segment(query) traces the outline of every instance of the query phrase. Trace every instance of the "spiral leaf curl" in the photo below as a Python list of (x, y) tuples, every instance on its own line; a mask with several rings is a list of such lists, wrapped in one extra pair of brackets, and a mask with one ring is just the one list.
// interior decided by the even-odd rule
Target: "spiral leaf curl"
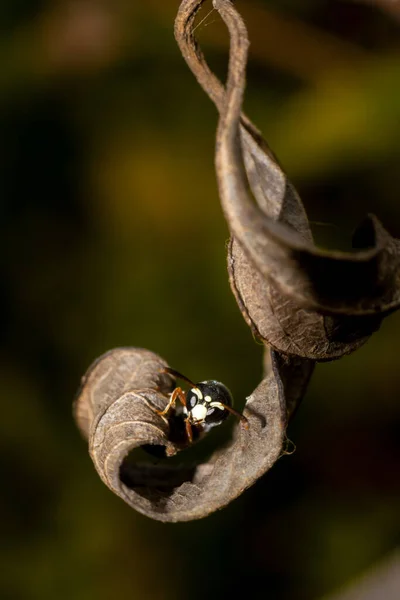
[[(157, 520), (175, 522), (201, 518), (226, 505), (254, 483), (280, 456), (285, 439), (287, 416), (285, 389), (287, 385), (288, 365), (282, 364), (279, 357), (271, 351), (271, 364), (267, 375), (247, 400), (245, 415), (249, 422), (249, 429), (237, 425), (232, 441), (224, 448), (216, 451), (207, 462), (190, 467), (170, 467), (168, 461), (156, 463), (130, 463), (127, 458), (133, 449), (146, 445), (165, 446), (170, 456), (181, 449), (171, 439), (168, 420), (158, 415), (153, 408), (162, 409), (167, 401), (167, 394), (172, 388), (172, 380), (160, 372), (167, 364), (163, 359), (150, 351), (138, 348), (117, 348), (99, 358), (84, 377), (75, 405), (76, 420), (89, 442), (89, 450), (96, 469), (104, 483), (115, 493), (136, 510)], [(298, 401), (299, 388), (290, 392), (294, 403)]]
[(230, 444), (214, 453), (208, 461), (189, 467), (171, 467), (166, 460), (153, 465), (128, 461), (130, 452), (140, 446), (164, 447), (168, 457), (183, 449), (173, 433), (173, 420), (158, 415), (156, 411), (165, 407), (175, 382), (162, 371), (168, 364), (153, 352), (138, 348), (123, 348), (112, 350), (96, 361), (84, 379), (74, 407), (77, 424), (88, 439), (90, 455), (100, 476), (109, 488), (139, 512), (157, 520), (175, 522), (201, 518), (225, 506), (263, 475), (282, 454), (287, 423), (302, 399), (316, 361), (337, 358), (354, 350), (364, 343), (386, 315), (397, 308), (400, 302), (400, 245), (384, 229), (375, 217), (368, 217), (354, 235), (354, 245), (360, 250), (350, 254), (322, 251), (314, 245), (306, 213), (297, 193), (259, 132), (241, 110), (245, 85), (248, 39), (244, 23), (230, 0), (214, 0), (213, 4), (227, 25), (231, 40), (228, 77), (226, 89), (210, 70), (193, 35), (195, 16), (206, 0), (183, 0), (176, 19), (175, 34), (183, 55), (199, 82), (215, 104), (219, 112), (216, 152), (216, 168), (222, 206), (232, 235), (228, 253), (228, 268), (232, 290), (245, 320), (265, 345), (265, 377), (247, 400), (244, 413), (249, 423), (248, 430), (237, 424)]

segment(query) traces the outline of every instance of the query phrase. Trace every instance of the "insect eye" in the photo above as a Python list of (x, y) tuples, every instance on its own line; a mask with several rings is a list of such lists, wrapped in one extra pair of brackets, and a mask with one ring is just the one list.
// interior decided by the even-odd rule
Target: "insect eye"
[(187, 396), (187, 400), (188, 408), (191, 409), (197, 404), (198, 400), (198, 399), (197, 395), (193, 393), (189, 393)]

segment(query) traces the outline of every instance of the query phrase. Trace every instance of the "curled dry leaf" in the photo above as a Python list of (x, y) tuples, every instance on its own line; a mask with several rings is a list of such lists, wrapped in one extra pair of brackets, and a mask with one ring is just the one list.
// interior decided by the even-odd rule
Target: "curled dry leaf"
[[(183, 55), (200, 84), (216, 105), (220, 113), (216, 156), (217, 174), (222, 204), (232, 235), (228, 256), (228, 266), (232, 288), (244, 317), (256, 336), (278, 351), (316, 360), (328, 360), (339, 357), (356, 349), (378, 328), (383, 317), (398, 306), (400, 301), (400, 248), (398, 240), (393, 240), (374, 217), (367, 218), (354, 235), (354, 245), (362, 250), (350, 254), (322, 251), (314, 246), (308, 220), (299, 196), (258, 131), (241, 110), (245, 80), (248, 41), (246, 27), (230, 0), (215, 0), (214, 5), (226, 23), (231, 37), (229, 73), (226, 90), (210, 70), (193, 34), (195, 17), (205, 0), (183, 0), (176, 20), (175, 33)], [(248, 194), (249, 186), (255, 201)]]
[(300, 385), (292, 386), (290, 358), (285, 361), (271, 351), (268, 373), (247, 401), (245, 414), (249, 422), (249, 429), (237, 425), (233, 438), (226, 447), (215, 452), (207, 462), (190, 467), (186, 466), (175, 467), (168, 465), (168, 459), (154, 463), (130, 462), (128, 453), (141, 446), (164, 446), (170, 456), (180, 450), (180, 445), (174, 442), (171, 435), (174, 425), (174, 415), (167, 419), (158, 415), (153, 408), (161, 409), (166, 405), (172, 386), (172, 378), (159, 372), (167, 365), (165, 361), (150, 351), (138, 348), (119, 348), (106, 353), (94, 363), (84, 378), (75, 405), (76, 420), (81, 430), (88, 439), (90, 455), (101, 478), (110, 489), (136, 510), (156, 520), (175, 522), (201, 518), (226, 505), (256, 481), (280, 456), (284, 445), (287, 416), (285, 389), (296, 404), (310, 375), (310, 370), (299, 371), (299, 364), (292, 365)]
[(214, 5), (227, 25), (231, 39), (228, 79), (226, 90), (208, 67), (193, 35), (194, 18), (205, 0), (184, 0), (178, 12), (175, 33), (183, 55), (202, 86), (216, 105), (220, 114), (217, 138), (216, 167), (222, 204), (232, 235), (227, 258), (232, 289), (246, 321), (266, 345), (263, 380), (247, 400), (244, 412), (249, 424), (248, 430), (237, 423), (231, 441), (207, 460), (193, 466), (172, 466), (166, 458), (155, 463), (132, 461), (132, 451), (141, 447), (168, 458), (183, 448), (178, 414), (173, 411), (166, 417), (158, 414), (167, 404), (174, 382), (170, 375), (161, 372), (168, 364), (153, 352), (137, 348), (121, 348), (110, 351), (95, 362), (84, 378), (75, 405), (75, 416), (79, 427), (89, 443), (89, 451), (100, 477), (109, 488), (139, 512), (161, 521), (185, 521), (203, 517), (231, 502), (269, 469), (284, 451), (286, 425), (302, 399), (316, 361), (336, 358), (359, 347), (379, 325), (383, 317), (400, 303), (399, 242), (391, 238), (374, 217), (367, 218), (356, 233), (353, 244), (361, 250), (352, 254), (325, 252), (315, 247), (304, 208), (296, 192), (258, 131), (241, 110), (245, 80), (248, 40), (243, 21), (229, 0), (214, 0)]

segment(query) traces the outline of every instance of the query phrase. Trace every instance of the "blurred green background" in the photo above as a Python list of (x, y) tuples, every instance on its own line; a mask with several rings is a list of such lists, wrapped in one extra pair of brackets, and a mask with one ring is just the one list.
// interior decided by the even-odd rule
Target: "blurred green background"
[[(173, 22), (179, 0), (2, 0), (0, 4), (1, 276), (1, 490), (0, 597), (5, 599), (50, 600), (107, 600), (119, 596), (152, 600), (224, 598), (234, 594), (278, 600), (314, 599), (338, 589), (391, 553), (399, 541), (399, 357), (400, 313), (391, 316), (362, 350), (337, 362), (318, 366), (306, 397), (288, 433), (298, 448), (294, 455), (281, 459), (269, 474), (226, 509), (200, 522), (165, 525), (145, 519), (111, 494), (98, 477), (71, 416), (71, 403), (82, 375), (94, 358), (111, 348), (123, 345), (143, 346), (163, 355), (171, 365), (195, 380), (215, 377), (229, 385), (241, 405), (260, 380), (262, 348), (254, 341), (237, 308), (227, 282), (224, 251), (228, 235), (218, 201), (213, 164), (216, 111), (188, 71), (173, 39)], [(251, 40), (246, 111), (262, 131), (300, 191), (320, 245), (348, 249), (352, 230), (368, 211), (376, 213), (394, 236), (400, 237), (400, 39), (397, 19), (372, 6), (336, 0), (238, 0)], [(213, 67), (223, 77), (226, 70), (227, 34), (214, 10), (196, 30)], [(202, 10), (201, 18), (211, 9), (210, 1)]]

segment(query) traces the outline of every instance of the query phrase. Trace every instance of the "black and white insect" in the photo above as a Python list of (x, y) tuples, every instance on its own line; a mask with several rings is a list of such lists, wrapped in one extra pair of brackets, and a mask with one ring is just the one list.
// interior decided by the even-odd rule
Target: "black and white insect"
[(181, 404), (181, 411), (184, 418), (186, 435), (188, 444), (193, 443), (195, 437), (207, 433), (211, 429), (221, 424), (231, 414), (236, 416), (247, 429), (249, 424), (246, 418), (232, 407), (233, 401), (232, 394), (224, 384), (214, 380), (209, 380), (197, 383), (193, 383), (190, 379), (183, 375), (173, 369), (166, 368), (162, 371), (171, 375), (175, 378), (181, 379), (190, 385), (190, 389), (186, 392), (180, 387), (176, 387), (171, 394), (167, 406), (161, 411), (155, 411), (161, 416), (168, 417), (175, 407), (178, 398)]

